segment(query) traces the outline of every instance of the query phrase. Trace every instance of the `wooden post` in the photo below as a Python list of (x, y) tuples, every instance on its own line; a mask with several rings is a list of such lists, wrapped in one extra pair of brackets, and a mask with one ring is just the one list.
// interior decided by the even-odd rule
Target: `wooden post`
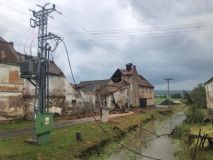
[(78, 141), (82, 141), (82, 137), (81, 132), (76, 132), (76, 140)]

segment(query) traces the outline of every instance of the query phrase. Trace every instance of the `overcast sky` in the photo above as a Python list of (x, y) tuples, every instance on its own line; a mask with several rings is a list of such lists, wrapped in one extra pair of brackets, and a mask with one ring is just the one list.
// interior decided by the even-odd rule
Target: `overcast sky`
[[(166, 89), (164, 77), (172, 77), (173, 81), (171, 85), (171, 89), (191, 89), (199, 83), (204, 82), (212, 76), (213, 56), (213, 0), (48, 0), (52, 3), (55, 3), (57, 9), (64, 14), (51, 13), (54, 19), (49, 19), (49, 26), (48, 31), (63, 37), (67, 45), (69, 52), (73, 69), (77, 82), (86, 80), (103, 79), (109, 78), (117, 68), (124, 68), (126, 63), (131, 62), (137, 66), (138, 71), (152, 83), (156, 89)], [(37, 41), (36, 43), (37, 29), (30, 28), (29, 21), (32, 15), (29, 9), (39, 10), (36, 4), (43, 4), (49, 1), (41, 0), (0, 0), (0, 36), (9, 41), (13, 41), (17, 51), (24, 53), (24, 46), (27, 53), (30, 53), (30, 47), (31, 41), (33, 54), (36, 55)], [(68, 78), (70, 78), (68, 65), (64, 48), (61, 43), (53, 56), (55, 61), (61, 68)], [(155, 33), (160, 29), (164, 31), (159, 35)], [(183, 27), (184, 31), (180, 32), (177, 28)], [(98, 32), (102, 34), (93, 35), (92, 32)], [(107, 34), (109, 31), (115, 33), (111, 35)], [(82, 32), (77, 35), (72, 32)], [(151, 36), (145, 36), (151, 32)], [(135, 34), (130, 36), (133, 32)]]

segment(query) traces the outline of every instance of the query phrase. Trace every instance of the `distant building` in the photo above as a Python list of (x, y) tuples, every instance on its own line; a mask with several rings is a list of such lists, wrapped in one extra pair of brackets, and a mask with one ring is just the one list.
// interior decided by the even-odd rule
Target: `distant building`
[[(19, 64), (25, 60), (25, 59), (30, 57), (19, 53), (14, 49), (13, 44), (6, 41), (0, 37), (0, 120), (19, 118), (24, 118), (22, 117), (31, 118), (34, 104), (35, 94), (35, 88), (28, 80), (20, 78), (20, 71)], [(72, 85), (68, 81), (65, 77), (63, 73), (57, 65), (52, 61), (50, 61), (49, 74), (50, 86), (49, 90), (50, 96), (50, 111), (60, 114), (65, 114), (69, 113), (69, 109), (72, 105), (73, 100), (75, 100), (75, 91)]]
[(211, 78), (207, 81), (205, 83), (206, 99), (207, 99), (207, 107), (211, 114), (212, 113), (213, 115), (213, 77)]

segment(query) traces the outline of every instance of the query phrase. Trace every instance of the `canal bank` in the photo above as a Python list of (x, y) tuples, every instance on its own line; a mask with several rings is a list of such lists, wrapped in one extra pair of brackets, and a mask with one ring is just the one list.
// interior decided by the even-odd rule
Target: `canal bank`
[[(153, 119), (150, 119), (145, 122), (137, 126), (134, 130), (129, 132), (119, 140), (119, 142), (132, 149), (144, 155), (147, 155), (155, 158), (167, 160), (175, 160), (176, 147), (172, 140), (168, 135), (172, 132), (176, 125), (180, 124), (184, 121), (185, 117), (184, 113), (181, 110), (184, 108), (179, 106), (174, 108), (170, 111), (163, 111), (155, 112)], [(150, 160), (147, 158), (137, 155), (130, 151), (124, 148), (119, 146), (116, 142), (111, 142), (111, 143), (102, 148), (102, 149), (98, 154), (94, 153), (92, 155), (85, 158), (91, 160), (95, 159), (118, 160), (118, 159), (127, 160), (131, 159), (132, 160)]]
[[(197, 142), (197, 138), (193, 139), (190, 140), (190, 135), (194, 134), (198, 134), (200, 130), (201, 135), (204, 136), (206, 132), (209, 138), (213, 136), (213, 128), (212, 124), (208, 123), (202, 124), (191, 124), (185, 123), (180, 125), (179, 125), (176, 130), (173, 141), (176, 145), (177, 146), (176, 153), (176, 159), (179, 160), (190, 160), (194, 158), (192, 157), (196, 157), (196, 160), (212, 160), (213, 156), (213, 146), (209, 144), (208, 140), (206, 140), (201, 146), (201, 137)], [(195, 152), (195, 148), (197, 148), (196, 150)]]

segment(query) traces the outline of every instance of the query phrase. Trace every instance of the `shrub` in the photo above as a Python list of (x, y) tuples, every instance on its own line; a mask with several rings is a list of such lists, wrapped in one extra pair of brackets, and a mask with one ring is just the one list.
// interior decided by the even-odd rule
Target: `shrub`
[(187, 119), (186, 117), (187, 124), (188, 123), (202, 123), (204, 119), (205, 115), (203, 112), (203, 109), (199, 107), (196, 105), (191, 105), (186, 112)]

